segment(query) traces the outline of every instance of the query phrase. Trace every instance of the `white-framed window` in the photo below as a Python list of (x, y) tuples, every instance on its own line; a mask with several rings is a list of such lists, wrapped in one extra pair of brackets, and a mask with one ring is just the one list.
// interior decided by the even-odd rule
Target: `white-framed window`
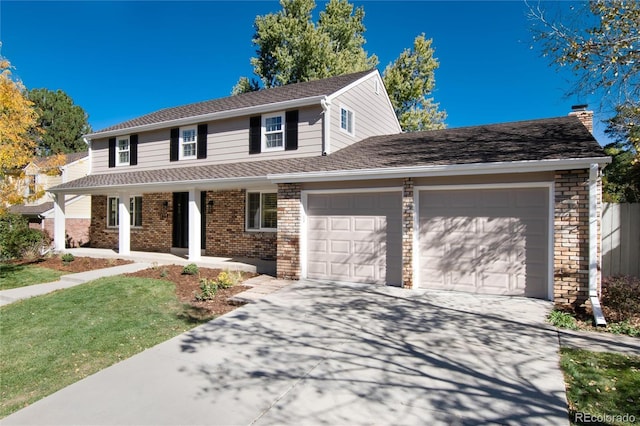
[(130, 161), (130, 141), (129, 136), (121, 136), (116, 138), (116, 165), (118, 166), (125, 165), (129, 165)]
[[(135, 196), (130, 198), (130, 225), (134, 227), (142, 227), (142, 196)], [(107, 227), (114, 228), (118, 227), (119, 223), (118, 207), (119, 199), (118, 197), (110, 196), (107, 200)]]
[(246, 225), (247, 230), (258, 231), (277, 231), (277, 192), (247, 192)]
[(355, 115), (353, 111), (345, 107), (341, 107), (340, 112), (340, 124), (341, 130), (346, 132), (351, 135), (355, 135)]
[(37, 176), (35, 175), (27, 175), (25, 181), (26, 179), (26, 196), (32, 196), (36, 194)]
[(270, 114), (262, 116), (262, 151), (275, 151), (284, 150), (285, 144), (285, 115), (283, 111), (278, 113)]
[(190, 127), (184, 127), (180, 128), (180, 159), (187, 159), (196, 158), (197, 154), (197, 128), (194, 126)]

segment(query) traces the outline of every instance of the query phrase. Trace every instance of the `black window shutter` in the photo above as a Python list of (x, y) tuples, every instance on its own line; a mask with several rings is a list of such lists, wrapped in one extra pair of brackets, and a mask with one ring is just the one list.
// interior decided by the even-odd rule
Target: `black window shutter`
[(170, 161), (178, 161), (179, 157), (179, 128), (172, 128), (170, 131)]
[(108, 167), (111, 168), (115, 167), (116, 163), (116, 138), (110, 138), (108, 142), (109, 149), (108, 158)]
[(249, 145), (249, 154), (255, 154), (261, 152), (261, 116), (250, 117)]
[(132, 166), (137, 165), (138, 149), (138, 134), (134, 134), (130, 136), (130, 160), (129, 164)]
[(197, 159), (203, 159), (207, 158), (207, 140), (208, 128), (207, 124), (199, 124), (197, 130)]
[(285, 145), (285, 150), (298, 150), (298, 110), (294, 110), (292, 111), (286, 111), (286, 123), (285, 130), (286, 128)]

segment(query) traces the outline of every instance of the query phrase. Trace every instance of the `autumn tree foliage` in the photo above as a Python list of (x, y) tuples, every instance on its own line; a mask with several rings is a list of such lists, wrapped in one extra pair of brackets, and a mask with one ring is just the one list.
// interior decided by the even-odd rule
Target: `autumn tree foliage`
[[(373, 69), (379, 64), (376, 55), (370, 55), (364, 48), (365, 42), (364, 9), (353, 5), (346, 0), (330, 0), (319, 14), (317, 22), (313, 21), (313, 12), (317, 6), (314, 0), (280, 0), (281, 11), (256, 17), (254, 41), (257, 56), (250, 59), (256, 79), (241, 77), (231, 94), (240, 93), (329, 77)], [(444, 127), (445, 112), (438, 110), (438, 106), (431, 97), (435, 82), (434, 73), (439, 64), (433, 56), (432, 40), (427, 40), (423, 34), (414, 39), (413, 49), (406, 49), (399, 58), (387, 67), (383, 78), (393, 105), (403, 129), (407, 131), (432, 129)]]
[[(26, 98), (24, 85), (12, 76), (12, 66), (6, 58), (0, 56), (0, 214), (4, 213), (10, 205), (20, 204), (41, 197), (43, 193), (42, 188), (33, 187), (31, 191), (25, 191), (25, 176), (23, 168), (35, 159), (36, 145), (34, 135), (40, 134), (41, 130), (38, 126), (38, 115), (35, 110), (32, 102)], [(65, 161), (60, 155), (41, 160), (39, 167), (47, 173), (58, 173), (59, 167)]]

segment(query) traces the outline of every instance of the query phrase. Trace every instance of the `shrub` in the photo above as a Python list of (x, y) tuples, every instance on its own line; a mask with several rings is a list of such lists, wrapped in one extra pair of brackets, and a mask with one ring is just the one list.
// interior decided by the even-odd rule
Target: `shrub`
[(564, 328), (574, 330), (578, 328), (576, 320), (571, 314), (557, 310), (553, 310), (549, 315), (547, 319), (549, 323), (559, 328)]
[(61, 256), (61, 260), (66, 264), (70, 263), (75, 260), (75, 258), (73, 254), (69, 253), (66, 253)]
[(235, 283), (234, 281), (228, 272), (224, 271), (220, 272), (217, 278), (217, 284), (219, 288), (228, 288), (232, 287)]
[(0, 216), (0, 259), (11, 259), (24, 257), (29, 258), (35, 258), (40, 257), (44, 247), (50, 242), (46, 234), (39, 230), (30, 228), (27, 219), (18, 214), (5, 213)]
[(628, 276), (614, 276), (605, 278), (602, 283), (602, 304), (615, 313), (618, 318), (611, 318), (616, 321), (623, 321), (634, 316), (640, 315), (640, 278)]
[(199, 270), (197, 265), (195, 264), (187, 264), (183, 269), (182, 274), (185, 275), (197, 275)]
[(196, 300), (201, 301), (210, 300), (214, 299), (215, 295), (219, 289), (217, 280), (202, 278), (200, 281), (200, 288), (201, 292), (195, 295)]

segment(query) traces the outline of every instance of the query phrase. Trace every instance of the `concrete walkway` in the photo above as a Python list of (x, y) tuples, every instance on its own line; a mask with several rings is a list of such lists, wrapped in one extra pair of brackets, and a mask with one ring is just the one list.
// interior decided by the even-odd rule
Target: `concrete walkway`
[(640, 356), (640, 338), (623, 335), (616, 335), (611, 333), (599, 332), (578, 331), (563, 329), (558, 329), (559, 343), (561, 347), (567, 347), (577, 349), (583, 349), (591, 351), (604, 352), (614, 352), (629, 355)]
[(555, 425), (568, 424), (564, 382), (559, 368), (558, 334), (543, 322), (552, 305), (548, 302), (521, 298), (487, 297), (454, 293), (409, 291), (396, 288), (301, 281), (291, 285), (86, 378), (2, 420), (3, 425), (45, 424), (50, 425), (267, 425), (374, 424), (423, 425), (502, 424)]

